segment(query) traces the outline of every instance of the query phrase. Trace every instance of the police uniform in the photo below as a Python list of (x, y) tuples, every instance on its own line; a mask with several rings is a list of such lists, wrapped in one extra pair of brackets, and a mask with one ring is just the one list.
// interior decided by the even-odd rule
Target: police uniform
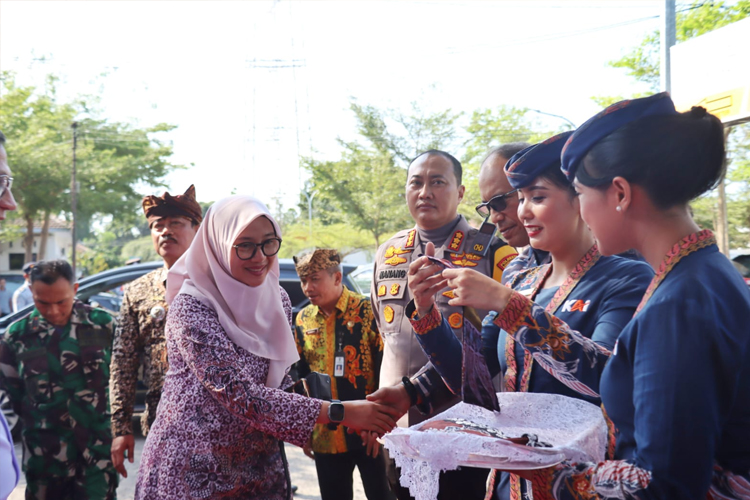
[(24, 469), (27, 482), (26, 499), (116, 499), (117, 475), (110, 458), (111, 438), (108, 388), (111, 345), (115, 322), (108, 313), (76, 301), (68, 325), (59, 328), (47, 322), (36, 309), (28, 316), (10, 325), (0, 345), (0, 383), (7, 391), (14, 408), (23, 421)]
[[(384, 339), (384, 352), (380, 380), (380, 387), (399, 385), (403, 376), (414, 377), (428, 362), (415, 337), (405, 309), (412, 298), (407, 286), (407, 277), (409, 265), (424, 252), (425, 242), (421, 241), (419, 231), (416, 227), (398, 233), (381, 246), (376, 255), (371, 295), (373, 307), (380, 332)], [(472, 227), (463, 216), (459, 216), (445, 243), (435, 249), (435, 256), (452, 261), (454, 265), (473, 269), (500, 281), (505, 266), (517, 255), (516, 251), (494, 235), (487, 235)], [(438, 307), (460, 339), (462, 334), (463, 318), (463, 308), (449, 305), (451, 294), (447, 288), (436, 297)], [(399, 425), (412, 425), (421, 421), (426, 417), (411, 408), (407, 420), (402, 419)], [(430, 383), (417, 383), (417, 389), (426, 394), (431, 392)], [(432, 408), (421, 408), (428, 411)]]

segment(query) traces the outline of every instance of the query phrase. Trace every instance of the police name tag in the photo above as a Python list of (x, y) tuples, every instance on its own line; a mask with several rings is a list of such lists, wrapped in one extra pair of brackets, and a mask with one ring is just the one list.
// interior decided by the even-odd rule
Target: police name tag
[(345, 359), (343, 351), (337, 351), (334, 356), (334, 377), (344, 377), (344, 361)]

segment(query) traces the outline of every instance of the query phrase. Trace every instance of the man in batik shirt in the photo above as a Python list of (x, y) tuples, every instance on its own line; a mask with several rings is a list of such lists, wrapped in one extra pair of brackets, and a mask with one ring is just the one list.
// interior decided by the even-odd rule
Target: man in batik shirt
[(107, 312), (86, 305), (74, 299), (77, 289), (71, 265), (62, 260), (38, 262), (29, 274), (35, 307), (29, 315), (11, 324), (0, 344), (0, 386), (6, 390), (14, 409), (23, 422), (24, 470), (27, 482), (25, 499), (64, 500), (115, 499), (118, 477), (110, 459), (111, 435), (108, 390), (110, 354), (115, 321)]
[[(331, 378), (332, 399), (342, 401), (362, 399), (377, 389), (383, 349), (383, 344), (376, 325), (369, 298), (349, 290), (343, 285), (339, 253), (332, 249), (318, 249), (294, 261), (303, 291), (312, 303), (301, 310), (296, 319), (295, 336), (300, 357), (297, 367), (301, 379), (313, 371), (328, 374)], [(330, 427), (318, 423), (313, 432), (311, 447), (314, 454), (322, 500), (333, 500), (352, 497), (352, 476), (355, 466), (359, 468), (365, 492), (369, 500), (394, 498), (387, 483), (382, 455), (373, 458), (367, 454), (359, 435), (347, 433), (342, 426)]]
[(134, 281), (126, 288), (119, 316), (119, 327), (116, 332), (113, 347), (110, 388), (111, 396), (113, 441), (112, 448), (112, 460), (118, 472), (127, 478), (124, 462), (125, 453), (132, 464), (134, 456), (134, 442), (132, 420), (140, 360), (143, 359), (143, 378), (147, 387), (145, 411), (141, 419), (141, 431), (146, 436), (156, 416), (156, 411), (161, 395), (164, 378), (168, 368), (165, 336), (164, 331), (168, 306), (165, 298), (167, 271), (189, 247), (202, 220), (202, 210), (195, 197), (195, 190), (192, 184), (184, 194), (175, 196), (165, 193), (162, 197), (148, 196), (143, 199), (143, 210), (148, 221), (155, 250), (164, 261), (164, 266)]

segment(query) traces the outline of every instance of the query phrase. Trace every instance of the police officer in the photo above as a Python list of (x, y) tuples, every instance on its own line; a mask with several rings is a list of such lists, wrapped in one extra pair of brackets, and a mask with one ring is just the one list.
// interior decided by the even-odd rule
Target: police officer
[[(406, 200), (416, 227), (399, 232), (381, 246), (376, 255), (371, 293), (372, 303), (379, 329), (384, 340), (384, 351), (380, 377), (380, 390), (367, 398), (371, 400), (378, 400), (407, 409), (394, 399), (407, 394), (410, 407), (407, 414), (399, 421), (399, 426), (409, 426), (424, 420), (426, 416), (443, 410), (459, 401), (445, 387), (434, 369), (429, 366), (405, 313), (406, 306), (412, 298), (407, 287), (407, 272), (412, 261), (424, 252), (424, 246), (431, 241), (436, 247), (435, 255), (450, 262), (453, 266), (471, 268), (500, 281), (505, 267), (518, 253), (495, 235), (496, 225), (487, 222), (479, 229), (472, 228), (464, 217), (456, 212), (466, 189), (462, 184), (462, 168), (460, 162), (446, 151), (429, 150), (416, 157), (407, 169)], [(439, 498), (483, 498), (488, 470), (467, 468), (444, 473), (441, 478)], [(462, 307), (449, 306), (451, 292), (447, 289), (437, 296), (437, 306), (460, 340), (464, 320)], [(399, 499), (410, 498), (408, 491), (399, 485), (399, 474), (392, 460), (387, 460), (388, 480)], [(394, 396), (395, 387), (402, 393)], [(488, 312), (478, 311), (481, 318)]]
[(11, 324), (0, 344), (0, 385), (6, 389), (15, 411), (23, 421), (24, 469), (27, 482), (26, 499), (77, 500), (116, 498), (117, 475), (110, 458), (111, 437), (108, 388), (111, 347), (115, 321), (107, 312), (84, 304), (75, 299), (77, 287), (70, 264), (62, 260), (38, 262), (29, 274), (35, 307), (29, 315)]

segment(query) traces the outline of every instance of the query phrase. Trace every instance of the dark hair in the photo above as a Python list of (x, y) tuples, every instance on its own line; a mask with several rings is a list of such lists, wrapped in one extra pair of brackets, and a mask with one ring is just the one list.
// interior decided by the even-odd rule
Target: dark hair
[(725, 142), (723, 126), (720, 120), (701, 107), (693, 107), (691, 111), (675, 115), (648, 116), (635, 121), (617, 130), (597, 143), (584, 157), (576, 175), (577, 181), (586, 186), (593, 187), (608, 186), (614, 177), (620, 176), (632, 183), (643, 187), (654, 204), (661, 209), (685, 204), (715, 187), (725, 173)]
[(531, 144), (524, 142), (511, 142), (493, 148), (488, 151), (486, 155), (483, 159), (481, 163), (482, 164), (489, 158), (494, 155), (497, 155), (509, 160), (511, 157), (530, 146)]
[(572, 197), (576, 195), (576, 192), (572, 184), (563, 173), (561, 169), (561, 163), (557, 161), (543, 170), (537, 177), (537, 179), (544, 179), (551, 183), (555, 186), (563, 190), (567, 190)]
[[(454, 174), (457, 180), (457, 185), (460, 186), (462, 182), (462, 167), (460, 162), (451, 154), (441, 150), (431, 149), (418, 154), (410, 163), (409, 167), (420, 157), (426, 155), (430, 155), (441, 156), (445, 158), (451, 162), (454, 170)], [(407, 167), (407, 176), (409, 169)]]
[(6, 141), (6, 138), (4, 134), (0, 130), (0, 146), (4, 145)]
[(66, 260), (51, 260), (45, 261), (37, 262), (31, 270), (29, 274), (29, 279), (32, 284), (38, 280), (48, 285), (54, 284), (59, 278), (63, 278), (72, 284), (75, 282), (72, 267)]

